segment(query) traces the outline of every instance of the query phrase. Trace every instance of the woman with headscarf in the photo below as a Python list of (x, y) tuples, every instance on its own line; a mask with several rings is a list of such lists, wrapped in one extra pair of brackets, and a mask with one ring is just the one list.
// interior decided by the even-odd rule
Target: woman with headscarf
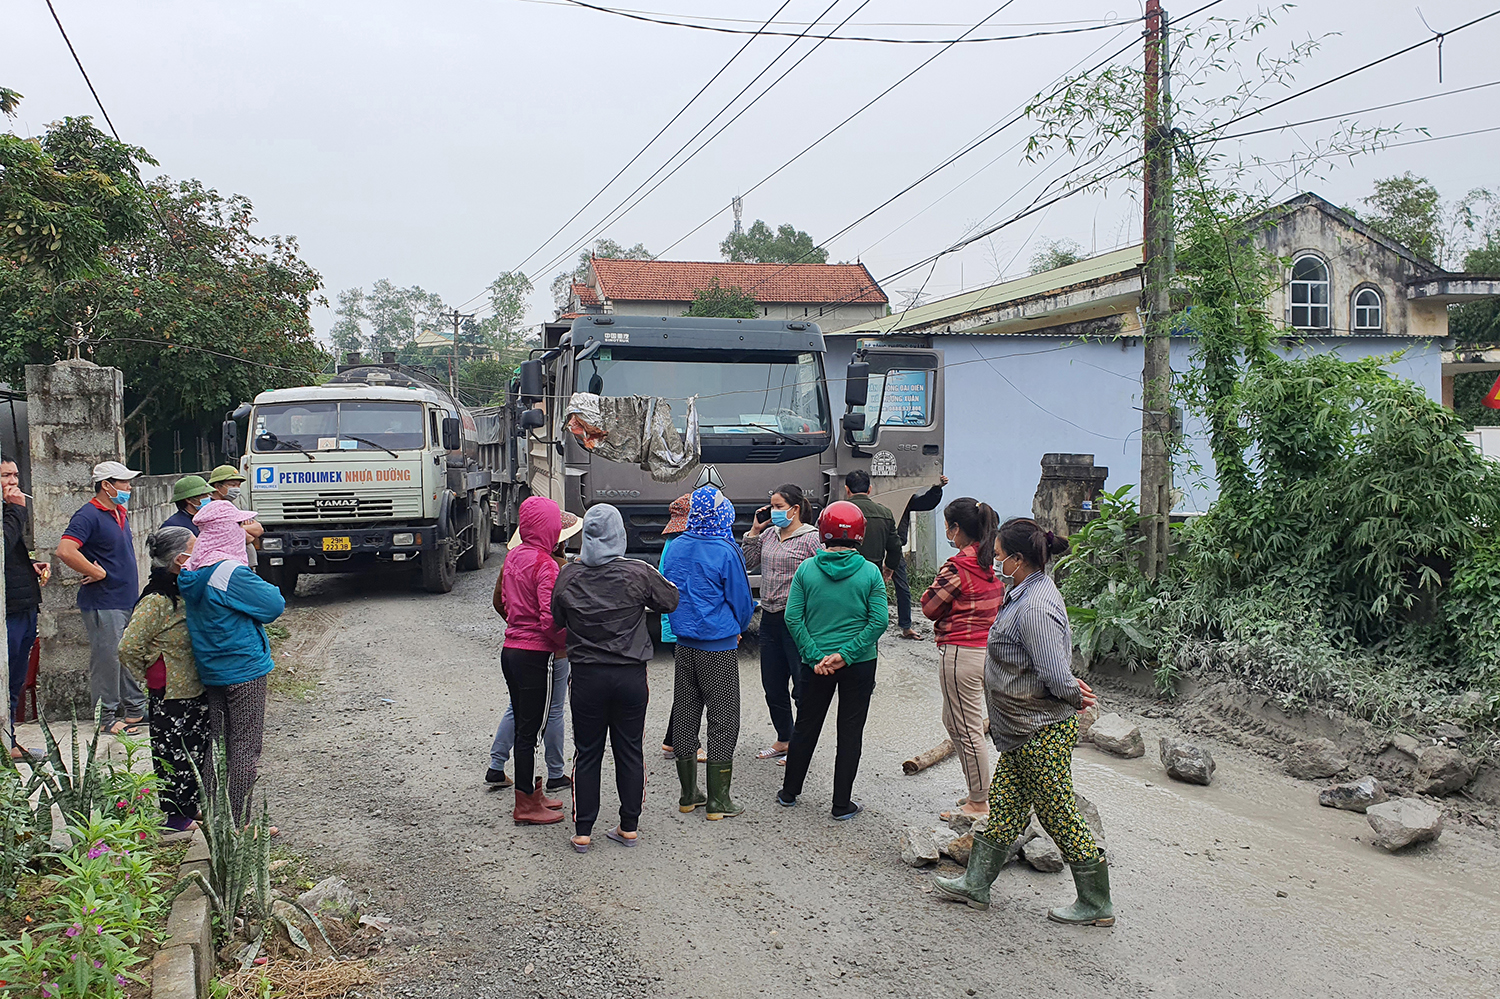
[(247, 568), (247, 534), (242, 524), (257, 514), (241, 510), (226, 500), (214, 500), (205, 505), (193, 518), (201, 533), (179, 576), (179, 590), (185, 602), (188, 626), (199, 675), (207, 691), (212, 739), (225, 744), (228, 767), (228, 791), (235, 818), (241, 826), (247, 821), (251, 794), (256, 783), (263, 740), (268, 674), (275, 668), (264, 626), (281, 616), (286, 606), (280, 590)]
[(644, 725), (649, 696), (646, 665), (653, 652), (645, 621), (646, 612), (668, 613), (678, 605), (678, 592), (660, 573), (644, 562), (624, 557), (627, 536), (619, 510), (608, 504), (596, 504), (584, 516), (580, 559), (559, 571), (551, 596), (552, 619), (565, 630), (572, 672), (571, 697), (576, 755), (574, 779), (575, 833), (571, 841), (576, 852), (587, 853), (600, 808), (600, 777), (606, 737), (613, 749), (621, 820), (605, 837), (626, 847), (636, 846), (645, 788)]
[[(674, 656), (673, 743), (682, 790), (679, 807), (685, 814), (706, 803), (708, 819), (717, 820), (744, 811), (730, 797), (733, 755), (739, 730), (740, 696), (737, 654), (739, 639), (750, 621), (755, 607), (741, 551), (733, 536), (734, 507), (726, 496), (711, 484), (693, 491), (686, 531), (675, 540), (662, 565), (662, 573), (683, 595), (669, 621), (677, 639)], [(707, 708), (707, 798), (700, 796), (696, 780), (697, 734)]]
[(200, 682), (186, 619), (186, 606), (179, 592), (178, 575), (197, 542), (194, 532), (181, 526), (164, 526), (145, 539), (150, 562), (150, 575), (121, 639), (118, 655), (122, 666), (138, 678), (148, 691), (151, 716), (150, 734), (153, 764), (158, 778), (158, 798), (169, 829), (180, 832), (196, 828), (198, 789), (193, 767), (207, 774), (207, 749), (209, 741), (209, 710), (204, 685)]
[[(669, 518), (661, 533), (662, 539), (662, 548), (658, 561), (658, 565), (664, 559), (675, 537), (685, 530), (691, 502), (691, 492), (680, 496), (673, 500), (668, 509)], [(663, 756), (668, 759), (676, 758), (673, 743), (671, 714), (669, 708), (667, 725), (662, 743)], [(660, 618), (661, 644), (666, 645), (675, 645), (676, 637), (671, 628), (669, 615), (662, 614)], [(698, 762), (703, 762), (706, 758), (700, 749)]]
[(561, 531), (561, 511), (554, 500), (534, 495), (521, 503), (518, 515), (521, 544), (508, 553), (494, 592), (493, 605), (507, 623), (500, 660), (515, 719), (514, 754), (516, 774), (513, 818), (516, 824), (551, 824), (562, 821), (562, 802), (546, 797), (540, 776), (535, 775), (535, 748), (544, 719), (551, 682), (551, 660), (565, 652), (564, 635), (551, 614), (551, 596), (560, 568), (552, 555)]

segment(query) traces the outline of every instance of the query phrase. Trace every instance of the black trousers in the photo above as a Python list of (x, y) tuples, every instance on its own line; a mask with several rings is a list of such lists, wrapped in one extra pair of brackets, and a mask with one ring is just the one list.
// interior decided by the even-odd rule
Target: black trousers
[(794, 724), (793, 706), (799, 701), (808, 670), (802, 665), (800, 652), (786, 625), (784, 612), (772, 612), (763, 610), (760, 631), (760, 661), (762, 682), (771, 719), (778, 742), (789, 742)]
[(209, 700), (206, 693), (193, 698), (166, 699), (164, 689), (148, 691), (151, 716), (150, 737), (154, 768), (158, 778), (158, 796), (161, 809), (168, 818), (193, 820), (199, 809), (199, 790), (193, 767), (208, 780), (213, 771), (208, 755), (210, 722)]
[(607, 736), (613, 749), (621, 831), (636, 831), (643, 805), (646, 773), (643, 751), (644, 724), (649, 696), (646, 664), (620, 665), (599, 665), (571, 661), (571, 702), (576, 756), (573, 789), (576, 833), (581, 836), (589, 836), (600, 813), (601, 771)]
[(847, 665), (827, 675), (816, 674), (807, 666), (787, 761), (783, 791), (783, 797), (792, 798), (801, 794), (813, 754), (834, 695), (838, 694), (837, 735), (832, 804), (834, 813), (847, 812), (851, 806), (852, 789), (862, 752), (863, 733), (874, 688), (877, 660), (871, 660)]
[(538, 737), (543, 725), (550, 683), (548, 667), (552, 656), (548, 652), (504, 647), (501, 656), (502, 671), (508, 688), (515, 724), (513, 755), (515, 764), (515, 786), (518, 792), (530, 794), (535, 786), (535, 756)]

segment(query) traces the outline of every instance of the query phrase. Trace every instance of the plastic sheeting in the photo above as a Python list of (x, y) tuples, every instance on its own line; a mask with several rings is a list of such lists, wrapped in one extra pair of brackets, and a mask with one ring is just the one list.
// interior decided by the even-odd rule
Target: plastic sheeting
[(637, 465), (659, 482), (673, 482), (684, 478), (696, 470), (701, 459), (696, 396), (687, 399), (686, 432), (681, 434), (673, 425), (671, 404), (661, 397), (603, 397), (590, 393), (573, 393), (565, 411), (565, 429), (573, 434), (585, 449), (607, 460)]
[(503, 429), (503, 408), (495, 406), (489, 407), (470, 408), (469, 413), (474, 422), (477, 436), (477, 443), (482, 445), (489, 444), (497, 444), (501, 442)]

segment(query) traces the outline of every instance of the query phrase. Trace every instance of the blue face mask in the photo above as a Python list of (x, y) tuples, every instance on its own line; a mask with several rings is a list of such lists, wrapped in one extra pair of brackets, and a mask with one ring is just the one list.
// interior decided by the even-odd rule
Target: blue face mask
[(783, 528), (789, 525), (790, 521), (789, 510), (773, 509), (770, 512), (772, 523), (779, 528)]
[(113, 499), (116, 504), (122, 507), (126, 506), (131, 496), (131, 492), (127, 490), (118, 490)]

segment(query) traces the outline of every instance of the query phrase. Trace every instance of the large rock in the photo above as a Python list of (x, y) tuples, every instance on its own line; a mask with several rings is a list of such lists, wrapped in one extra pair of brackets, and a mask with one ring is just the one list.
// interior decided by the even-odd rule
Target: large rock
[(1381, 782), (1371, 775), (1352, 782), (1337, 784), (1322, 790), (1319, 794), (1319, 805), (1364, 813), (1369, 807), (1386, 801), (1388, 796)]
[(1058, 873), (1066, 866), (1060, 850), (1052, 839), (1044, 831), (1026, 842), (1022, 849), (1022, 855), (1028, 864), (1037, 871), (1048, 873)]
[(906, 827), (899, 836), (901, 861), (911, 867), (920, 867), (935, 863), (939, 860), (939, 849), (931, 831), (914, 827)]
[(340, 918), (354, 917), (358, 915), (358, 906), (354, 893), (341, 877), (333, 876), (321, 881), (298, 897), (298, 902), (310, 912), (317, 914), (324, 913), (332, 914)]
[(1459, 790), (1468, 784), (1474, 774), (1473, 764), (1459, 751), (1446, 746), (1434, 745), (1422, 750), (1417, 758), (1419, 778), (1417, 788), (1418, 792), (1434, 795), (1445, 795)]
[(1206, 786), (1211, 782), (1216, 764), (1209, 751), (1198, 746), (1166, 737), (1161, 737), (1159, 744), (1161, 761), (1169, 777), (1181, 781)]
[(951, 841), (943, 851), (953, 860), (960, 865), (967, 866), (973, 843), (974, 837), (972, 833), (965, 833)]
[(1415, 760), (1419, 755), (1422, 747), (1420, 741), (1407, 733), (1397, 733), (1391, 737), (1391, 743), (1394, 748)]
[(932, 834), (934, 842), (938, 849), (940, 854), (947, 854), (949, 845), (960, 835), (948, 826), (940, 826), (933, 829)]
[(1117, 714), (1111, 713), (1102, 716), (1094, 722), (1089, 732), (1091, 743), (1102, 751), (1125, 758), (1137, 758), (1145, 755), (1144, 743), (1139, 729)]
[(1101, 816), (1096, 806), (1084, 796), (1075, 792), (1075, 804), (1089, 829), (1099, 850), (1107, 853), (1107, 848), (1104, 829)]
[(1101, 709), (1097, 703), (1077, 714), (1077, 721), (1078, 741), (1082, 743), (1090, 741), (1090, 735), (1092, 727), (1102, 715)]
[(1444, 827), (1441, 809), (1419, 799), (1400, 798), (1370, 806), (1366, 812), (1367, 820), (1376, 834), (1374, 844), (1388, 850), (1396, 851), (1416, 843), (1435, 841)]
[(951, 810), (948, 822), (949, 829), (961, 835), (984, 830), (987, 818), (987, 813), (972, 815), (966, 812), (961, 807)]
[(1349, 768), (1349, 760), (1342, 755), (1335, 744), (1327, 737), (1297, 742), (1289, 751), (1285, 760), (1285, 768), (1290, 775), (1304, 780), (1317, 780), (1331, 777)]

